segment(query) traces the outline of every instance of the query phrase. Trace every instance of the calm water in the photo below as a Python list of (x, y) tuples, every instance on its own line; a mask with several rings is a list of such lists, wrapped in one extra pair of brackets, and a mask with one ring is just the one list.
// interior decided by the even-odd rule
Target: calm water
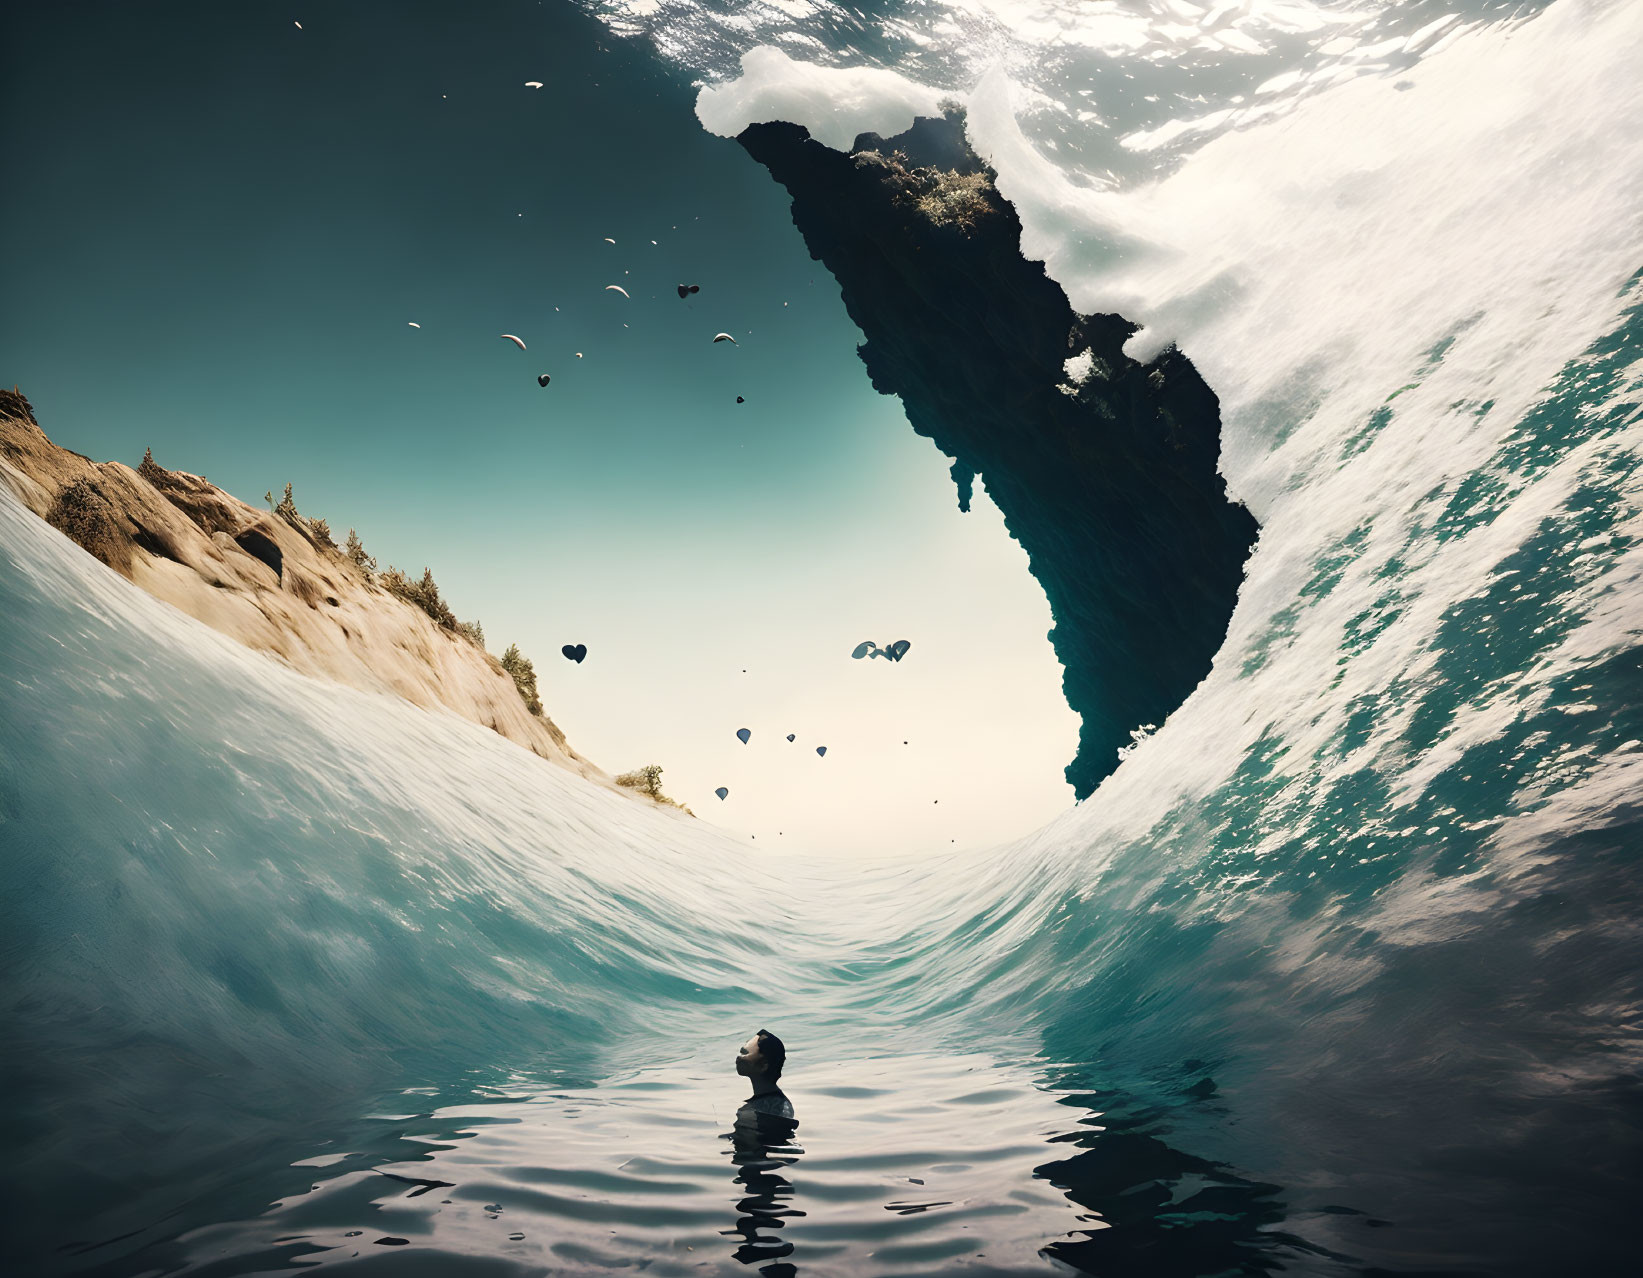
[(368, 1257), (399, 1246), (414, 1247), (442, 1272), (531, 1272), (634, 1267), (653, 1273), (733, 1272), (745, 1265), (769, 1273), (1012, 1273), (1043, 1272), (1042, 1246), (1106, 1224), (1053, 1185), (1057, 1165), (1094, 1120), (1087, 1110), (1035, 1085), (1031, 1071), (978, 1055), (938, 1054), (858, 1038), (853, 1059), (813, 1049), (784, 1078), (798, 1124), (793, 1130), (738, 1110), (746, 1093), (728, 1069), (734, 1043), (692, 1060), (647, 1065), (599, 1087), (566, 1087), (525, 1080), (455, 1096), (416, 1091), (395, 1098), (403, 1112), (380, 1115), (318, 1145), (291, 1176), (306, 1179), (257, 1217), (194, 1230), (176, 1243), (175, 1255), (210, 1272), (239, 1273)]

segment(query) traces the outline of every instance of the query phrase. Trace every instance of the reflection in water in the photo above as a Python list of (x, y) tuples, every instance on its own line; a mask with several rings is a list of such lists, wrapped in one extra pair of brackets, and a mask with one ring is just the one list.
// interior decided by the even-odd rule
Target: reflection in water
[(785, 1219), (807, 1214), (790, 1204), (795, 1190), (780, 1170), (792, 1166), (803, 1152), (795, 1139), (798, 1124), (790, 1100), (779, 1089), (756, 1094), (743, 1103), (736, 1115), (733, 1131), (724, 1137), (732, 1142), (731, 1160), (737, 1171), (733, 1181), (743, 1189), (737, 1203), (738, 1219), (725, 1236), (741, 1238), (731, 1254), (740, 1264), (761, 1265), (759, 1272), (767, 1278), (790, 1278), (798, 1272), (795, 1266), (784, 1259), (793, 1253), (793, 1243), (779, 1237)]
[[(723, 1046), (704, 1037), (699, 1053), (601, 1082), (572, 1077), (504, 1076), (439, 1092), (413, 1088), (314, 1142), (277, 1177), (259, 1176), (278, 1199), (263, 1211), (220, 1200), (216, 1223), (66, 1261), (59, 1270), (105, 1278), (147, 1273), (213, 1278), (272, 1274), (332, 1263), (365, 1264), (393, 1276), (435, 1274), (440, 1278), (531, 1278), (644, 1270), (647, 1278), (693, 1278), (710, 1271), (773, 1278), (887, 1278), (1039, 1278), (1075, 1270), (1108, 1278), (1213, 1278), (1305, 1273), (1310, 1278), (1361, 1276), (1356, 1238), (1393, 1236), (1399, 1227), (1242, 1176), (1237, 1169), (1186, 1151), (1219, 1094), (1202, 1069), (1145, 1098), (1116, 1093), (1088, 1074), (954, 1050), (872, 1054), (883, 1035), (836, 1023), (794, 1031), (829, 1050), (807, 1060), (801, 1103), (809, 1139), (801, 1150), (794, 1104), (767, 1076), (774, 1046), (743, 1053), (738, 1070), (752, 1084), (733, 1116), (724, 1108)], [(724, 1154), (731, 1162), (734, 1211), (727, 1215)]]
[[(1085, 1227), (1047, 1245), (1040, 1253), (1087, 1274), (1145, 1274), (1152, 1278), (1193, 1278), (1229, 1272), (1254, 1276), (1289, 1271), (1358, 1273), (1361, 1268), (1350, 1259), (1282, 1228), (1293, 1220), (1279, 1186), (1248, 1180), (1229, 1167), (1185, 1152), (1171, 1137), (1172, 1106), (1129, 1102), (1113, 1094), (1063, 1094), (1060, 1102), (1088, 1113), (1074, 1129), (1053, 1139), (1078, 1151), (1035, 1168), (1033, 1173), (1064, 1191), (1069, 1201), (1086, 1209)], [(1177, 1105), (1213, 1104), (1218, 1089), (1207, 1076), (1181, 1091)], [(1362, 1216), (1349, 1208), (1333, 1207), (1323, 1211)], [(1387, 1224), (1364, 1217), (1369, 1226)]]
[(743, 1239), (732, 1254), (741, 1264), (759, 1264), (764, 1278), (791, 1278), (798, 1270), (783, 1258), (791, 1255), (794, 1245), (778, 1236), (784, 1218), (806, 1214), (788, 1205), (794, 1189), (777, 1169), (792, 1165), (803, 1152), (794, 1141), (797, 1125), (792, 1104), (778, 1085), (788, 1056), (783, 1040), (761, 1027), (741, 1047), (735, 1059), (736, 1072), (750, 1081), (753, 1093), (738, 1109), (733, 1130), (726, 1138), (732, 1142), (732, 1163), (739, 1170), (734, 1180), (746, 1190), (736, 1206), (741, 1214), (732, 1229), (723, 1233)]

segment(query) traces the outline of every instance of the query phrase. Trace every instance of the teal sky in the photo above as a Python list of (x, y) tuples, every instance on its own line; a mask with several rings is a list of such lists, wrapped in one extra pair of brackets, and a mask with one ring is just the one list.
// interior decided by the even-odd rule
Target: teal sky
[[(487, 4), (88, 4), (10, 7), (1, 21), (7, 193), (0, 215), (8, 303), (0, 317), (0, 378), (21, 385), (53, 439), (95, 458), (137, 462), (145, 449), (252, 502), (291, 481), (301, 510), (359, 530), (371, 552), (414, 573), (429, 565), (459, 616), (481, 620), (493, 653), (516, 641), (537, 663), (546, 707), (577, 748), (611, 771), (660, 762), (667, 789), (710, 820), (793, 850), (911, 851), (995, 841), (1032, 829), (1072, 800), (1059, 772), (1076, 748), (1076, 722), (1061, 700), (1045, 601), (989, 502), (960, 516), (943, 459), (867, 381), (837, 289), (792, 228), (785, 193), (733, 143), (700, 130), (692, 85), (564, 3)], [(913, 641), (901, 665), (849, 660), (855, 643)], [(579, 668), (557, 655), (568, 641), (590, 647)]]

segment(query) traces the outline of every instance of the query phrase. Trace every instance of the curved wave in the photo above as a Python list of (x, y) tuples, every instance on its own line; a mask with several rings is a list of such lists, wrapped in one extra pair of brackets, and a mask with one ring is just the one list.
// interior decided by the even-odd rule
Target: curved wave
[[(1480, 212), (1494, 151), (1428, 206), (1387, 161), (1387, 190), (1338, 172), (1326, 205), (1347, 220), (1295, 233), (1273, 221), (1252, 274), (1183, 319), (1228, 424), (1223, 470), (1264, 529), (1207, 676), (1078, 808), (1008, 848), (945, 861), (776, 871), (728, 839), (574, 783), (475, 726), (311, 682), (249, 654), (133, 591), (0, 494), (0, 817), (7, 1201), (13, 1253), (38, 1272), (302, 1265), (305, 1245), (349, 1261), (358, 1216), (422, 1230), (472, 1273), (530, 1269), (484, 1231), (530, 1209), (564, 1225), (599, 1191), (662, 1195), (705, 1185), (694, 1140), (659, 1138), (608, 1175), (600, 1161), (630, 1125), (676, 1133), (698, 1118), (725, 1021), (778, 1012), (814, 1050), (811, 1127), (856, 1156), (804, 1153), (782, 1183), (810, 1182), (818, 1268), (872, 1265), (850, 1240), (889, 1240), (883, 1272), (935, 1272), (975, 1248), (927, 1179), (944, 1175), (980, 1218), (1024, 1221), (1011, 1238), (1092, 1272), (1616, 1272), (1634, 1249), (1628, 1225), (1643, 1137), (1638, 1026), (1643, 764), (1642, 308), (1635, 252), (1636, 165), (1589, 166), (1546, 192), (1562, 126), (1582, 157), (1637, 154), (1636, 89), (1611, 80), (1623, 7), (1566, 4), (1515, 29), (1520, 71), (1543, 39), (1591, 71), (1532, 148), (1533, 180)], [(588, 1269), (676, 1250), (672, 1233), (612, 1242), (585, 1231), (533, 1266)], [(1403, 32), (1401, 69), (1360, 40), (1350, 80), (1447, 75), (1433, 52), (1448, 34)], [(994, 151), (992, 161), (1038, 235), (1086, 226)], [(775, 1256), (782, 1185), (720, 1177)], [(1385, 85), (1318, 113), (1339, 136), (1404, 90)], [(416, 1215), (454, 1170), (480, 1165), (443, 1226)], [(1213, 161), (1259, 158), (1262, 141), (1221, 120)], [(1535, 254), (1499, 255), (1561, 209), (1572, 227)], [(658, 1230), (713, 1232), (709, 1210), (657, 1210)], [(1533, 118), (1560, 75), (1541, 67), (1511, 119)], [(1301, 139), (1329, 76), (1285, 99)], [(1190, 253), (1162, 292), (1191, 302), (1193, 269)], [(330, 1192), (352, 1199), (345, 1228), (323, 1210)], [(1373, 253), (1346, 249), (1380, 227)]]

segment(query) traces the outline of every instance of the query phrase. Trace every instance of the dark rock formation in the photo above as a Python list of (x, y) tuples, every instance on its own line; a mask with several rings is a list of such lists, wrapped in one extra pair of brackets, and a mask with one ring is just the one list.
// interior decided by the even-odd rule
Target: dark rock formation
[(247, 528), (234, 536), (235, 543), (248, 553), (272, 569), (277, 578), (282, 574), (283, 556), (279, 546), (263, 533), (253, 528)]
[[(865, 134), (849, 156), (819, 145), (798, 125), (752, 125), (737, 139), (793, 196), (793, 218), (812, 252), (838, 279), (850, 315), (867, 337), (859, 352), (877, 390), (900, 397), (913, 428), (953, 458), (961, 506), (967, 510), (973, 478), (980, 474), (1047, 596), (1055, 621), (1050, 637), (1064, 668), (1064, 694), (1083, 721), (1079, 752), (1065, 772), (1080, 799), (1113, 769), (1133, 727), (1162, 723), (1206, 674), (1222, 641), (1258, 528), (1248, 510), (1230, 502), (1216, 468), (1220, 448), (1218, 400), (1189, 362), (1173, 348), (1145, 367), (1124, 356), (1121, 347), (1137, 327), (1119, 316), (1078, 316), (1040, 264), (1021, 258), (1019, 219), (965, 141), (960, 119), (921, 120), (889, 142)], [(1063, 364), (1088, 351), (1092, 373), (1077, 387), (1068, 384)]]

